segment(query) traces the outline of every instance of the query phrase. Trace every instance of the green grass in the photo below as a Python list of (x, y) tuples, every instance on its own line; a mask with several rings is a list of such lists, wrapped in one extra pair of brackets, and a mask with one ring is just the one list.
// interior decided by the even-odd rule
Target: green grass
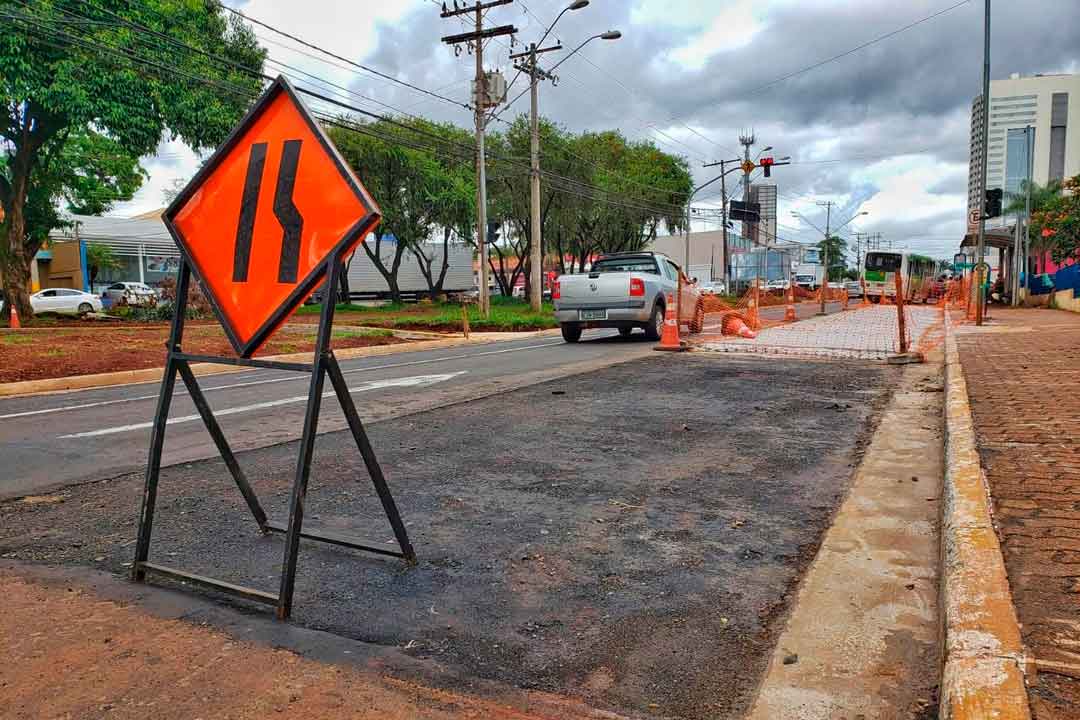
[(332, 337), (336, 339), (343, 339), (359, 337), (393, 337), (393, 330), (384, 328), (359, 328), (341, 327), (333, 330)]
[[(340, 303), (335, 306), (335, 313), (364, 313), (381, 314), (399, 312), (406, 309), (415, 307), (417, 306), (405, 303), (388, 303), (384, 305), (376, 306), (371, 306), (355, 304), (348, 304)], [(321, 312), (322, 306), (318, 304), (301, 306), (296, 312), (297, 315), (317, 315)]]
[(29, 344), (35, 342), (35, 340), (43, 340), (42, 336), (35, 337), (29, 333), (24, 334), (14, 333), (5, 333), (0, 335), (0, 344), (14, 345)]
[[(461, 305), (455, 303), (408, 304), (397, 303), (375, 307), (338, 304), (335, 312), (362, 314), (369, 314), (371, 323), (389, 327), (405, 329), (442, 328), (460, 328), (462, 321)], [(476, 304), (468, 304), (471, 329), (479, 331), (517, 331), (557, 327), (552, 305), (546, 302), (539, 313), (533, 313), (526, 301), (494, 295), (491, 299), (491, 311), (489, 319), (482, 319)], [(311, 315), (320, 312), (320, 306), (306, 306), (298, 309), (298, 314)]]

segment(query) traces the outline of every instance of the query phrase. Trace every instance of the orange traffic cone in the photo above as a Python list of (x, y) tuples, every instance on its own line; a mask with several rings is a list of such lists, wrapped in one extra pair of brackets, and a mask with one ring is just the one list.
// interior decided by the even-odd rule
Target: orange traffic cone
[(21, 325), (16, 307), (12, 304), (10, 315), (10, 323), (9, 327), (12, 329), (20, 329)]
[(737, 313), (730, 313), (724, 316), (722, 323), (722, 334), (727, 335), (736, 335), (748, 339), (754, 339), (757, 335), (748, 325), (745, 319)]
[(673, 298), (669, 293), (666, 307), (664, 325), (660, 342), (658, 345), (654, 346), (654, 350), (663, 351), (684, 351), (688, 348), (680, 341), (678, 323), (675, 312), (675, 303)]
[(841, 310), (844, 311), (848, 310), (848, 303), (849, 299), (847, 290), (845, 289), (841, 291), (841, 301), (842, 305)]
[(865, 280), (861, 280), (862, 298), (860, 303), (860, 307), (867, 307), (871, 305), (869, 298), (867, 293)]
[(795, 300), (794, 295), (794, 286), (789, 283), (787, 298), (787, 302), (784, 319), (785, 322), (793, 322), (797, 320), (796, 312), (794, 304)]
[(756, 278), (750, 294), (746, 316), (747, 324), (753, 328), (760, 328), (759, 307), (759, 288), (758, 281)]

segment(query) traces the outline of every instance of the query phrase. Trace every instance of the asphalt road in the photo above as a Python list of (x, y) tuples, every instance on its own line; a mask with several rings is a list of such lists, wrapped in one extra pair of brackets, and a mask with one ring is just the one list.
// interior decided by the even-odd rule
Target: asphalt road
[[(0, 454), (7, 472), (0, 474), (0, 499), (42, 492), (71, 483), (99, 480), (145, 468), (159, 383), (155, 382), (0, 400)], [(579, 345), (566, 345), (558, 335), (443, 350), (417, 351), (341, 362), (360, 414), (365, 421), (380, 420), (505, 391), (524, 384), (590, 371), (649, 354), (653, 345), (639, 332), (624, 340), (610, 330), (588, 331)], [(234, 451), (248, 450), (296, 439), (301, 433), (309, 375), (285, 371), (253, 370), (205, 377), (198, 379)], [(163, 466), (218, 456), (215, 449), (182, 384), (178, 380), (163, 457)], [(319, 432), (343, 429), (346, 424), (335, 398), (324, 399)], [(762, 308), (762, 317), (777, 320), (783, 318), (784, 306)], [(804, 302), (796, 305), (800, 319), (814, 315), (818, 306)], [(720, 326), (709, 318), (705, 332), (717, 332)], [(828, 306), (829, 313), (840, 311), (838, 302)]]
[[(301, 545), (293, 624), (351, 639), (351, 656), (382, 674), (482, 693), (478, 681), (563, 695), (628, 717), (697, 719), (741, 717), (752, 700), (803, 574), (848, 489), (859, 450), (897, 379), (897, 369), (881, 365), (654, 353), (647, 343), (598, 342), (548, 348), (564, 357), (642, 353), (645, 358), (469, 402), (375, 423), (368, 428), (417, 553), (419, 565), (305, 541)], [(162, 476), (150, 559), (228, 581), (276, 591), (284, 544), (280, 535), (260, 536), (220, 459), (171, 466)], [(136, 472), (101, 483), (78, 485), (36, 502), (0, 502), (0, 557), (22, 562), (97, 568), (124, 576), (131, 561), (143, 476)], [(392, 548), (393, 538), (351, 438), (347, 431), (318, 437), (306, 509), (307, 530), (327, 529)], [(289, 442), (239, 454), (264, 508), (274, 519), (284, 519), (299, 443)], [(241, 614), (223, 628), (246, 641), (265, 642)], [(498, 365), (543, 363), (539, 350), (504, 353)], [(396, 372), (450, 373), (459, 366), (446, 362)], [(163, 648), (138, 648), (149, 663)], [(191, 622), (214, 620), (193, 612)]]
[[(103, 479), (145, 467), (159, 383), (154, 382), (62, 393), (0, 400), (0, 454), (6, 472), (0, 473), (0, 498), (30, 494), (71, 483)], [(618, 338), (612, 331), (587, 332), (580, 344), (568, 345), (555, 336), (428, 351), (418, 351), (345, 361), (341, 365), (363, 419), (378, 420), (509, 390), (521, 384), (590, 370), (648, 354), (653, 346), (639, 332), (629, 339)], [(297, 438), (301, 433), (309, 376), (297, 372), (256, 370), (202, 377), (199, 381), (234, 451), (257, 448)], [(166, 465), (217, 456), (216, 450), (180, 382), (171, 410), (163, 460)], [(334, 397), (324, 400), (319, 432), (345, 428), (345, 420)]]

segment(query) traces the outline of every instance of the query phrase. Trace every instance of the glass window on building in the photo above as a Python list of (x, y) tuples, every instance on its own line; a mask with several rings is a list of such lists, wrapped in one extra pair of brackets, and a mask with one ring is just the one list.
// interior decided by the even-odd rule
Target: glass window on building
[[(1018, 195), (1027, 179), (1030, 164), (1028, 132), (1026, 128), (1008, 129), (1006, 156), (1005, 191), (1007, 195)], [(1034, 146), (1034, 129), (1031, 133), (1031, 145)]]

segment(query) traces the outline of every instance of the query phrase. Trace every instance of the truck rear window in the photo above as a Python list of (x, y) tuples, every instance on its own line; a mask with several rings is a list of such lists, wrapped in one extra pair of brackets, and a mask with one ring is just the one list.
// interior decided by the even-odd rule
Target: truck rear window
[(659, 274), (655, 261), (651, 258), (645, 257), (635, 258), (632, 257), (628, 258), (607, 258), (598, 260), (592, 265), (591, 272), (597, 273), (612, 272), (637, 272), (653, 274)]

